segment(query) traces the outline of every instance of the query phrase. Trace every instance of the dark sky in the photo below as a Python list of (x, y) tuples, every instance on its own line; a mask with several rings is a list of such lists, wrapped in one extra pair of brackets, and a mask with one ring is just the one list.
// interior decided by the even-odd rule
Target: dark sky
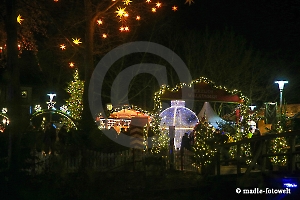
[(187, 11), (184, 18), (188, 19), (186, 24), (190, 27), (195, 27), (201, 29), (205, 27), (221, 30), (225, 27), (231, 28), (238, 34), (242, 35), (257, 48), (270, 51), (279, 50), (291, 53), (299, 52), (300, 46), (300, 1), (292, 0), (259, 0), (261, 1), (253, 0), (194, 0), (195, 4), (183, 7), (183, 9)]
[[(181, 7), (184, 11), (185, 26), (190, 29), (195, 29), (202, 30), (206, 28), (210, 30), (223, 30), (227, 28), (242, 36), (256, 49), (267, 55), (274, 60), (276, 66), (277, 59), (284, 60), (285, 69), (282, 69), (286, 74), (278, 72), (277, 78), (288, 79), (290, 84), (285, 87), (286, 96), (288, 95), (291, 102), (296, 103), (300, 103), (300, 78), (298, 78), (300, 73), (300, 0), (212, 0), (194, 0), (195, 3), (190, 6), (186, 5)], [(274, 84), (275, 91), (277, 86)], [(274, 69), (276, 75), (275, 66)]]

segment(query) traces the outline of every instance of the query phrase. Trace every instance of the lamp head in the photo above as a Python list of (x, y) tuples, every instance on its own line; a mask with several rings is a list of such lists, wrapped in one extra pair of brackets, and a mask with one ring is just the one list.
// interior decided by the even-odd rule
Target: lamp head
[(283, 90), (284, 86), (284, 84), (288, 83), (288, 81), (275, 81), (275, 83), (277, 83), (279, 87), (280, 90)]

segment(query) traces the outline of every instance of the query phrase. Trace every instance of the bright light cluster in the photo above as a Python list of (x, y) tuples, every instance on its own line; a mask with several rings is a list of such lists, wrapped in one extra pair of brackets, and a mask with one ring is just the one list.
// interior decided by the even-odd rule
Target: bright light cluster
[(171, 101), (171, 107), (165, 110), (159, 115), (161, 118), (160, 127), (161, 125), (162, 130), (167, 130), (168, 132), (169, 126), (175, 126), (175, 149), (180, 149), (181, 144), (181, 140), (185, 132), (191, 132), (195, 126), (199, 121), (197, 115), (191, 110), (185, 107), (185, 102), (183, 101), (173, 100), (175, 101)]

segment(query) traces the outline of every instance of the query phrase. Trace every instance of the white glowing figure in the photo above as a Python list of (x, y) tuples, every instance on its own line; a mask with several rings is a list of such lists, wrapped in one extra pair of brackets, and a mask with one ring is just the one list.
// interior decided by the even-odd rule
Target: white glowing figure
[(170, 125), (171, 126), (175, 126), (175, 142), (174, 140), (175, 149), (180, 149), (182, 137), (183, 137), (184, 133), (189, 132), (191, 132), (195, 126), (199, 121), (197, 115), (191, 110), (185, 107), (185, 101), (179, 100), (173, 100), (175, 101), (171, 101), (171, 107), (166, 109), (159, 115), (161, 118), (161, 123), (160, 123), (162, 130), (168, 131)]
[(53, 101), (53, 98), (57, 95), (55, 94), (47, 94), (49, 97), (49, 102), (47, 102), (48, 106), (48, 109), (54, 109), (55, 111), (55, 107), (54, 106), (56, 102)]

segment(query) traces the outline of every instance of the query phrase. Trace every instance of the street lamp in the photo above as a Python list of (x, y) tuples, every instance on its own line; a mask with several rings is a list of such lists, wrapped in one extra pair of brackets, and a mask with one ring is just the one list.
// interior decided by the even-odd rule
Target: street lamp
[(280, 119), (281, 121), (282, 113), (282, 95), (284, 87), (285, 86), (283, 85), (288, 83), (288, 81), (275, 81), (275, 83), (277, 83), (279, 87), (280, 93)]

